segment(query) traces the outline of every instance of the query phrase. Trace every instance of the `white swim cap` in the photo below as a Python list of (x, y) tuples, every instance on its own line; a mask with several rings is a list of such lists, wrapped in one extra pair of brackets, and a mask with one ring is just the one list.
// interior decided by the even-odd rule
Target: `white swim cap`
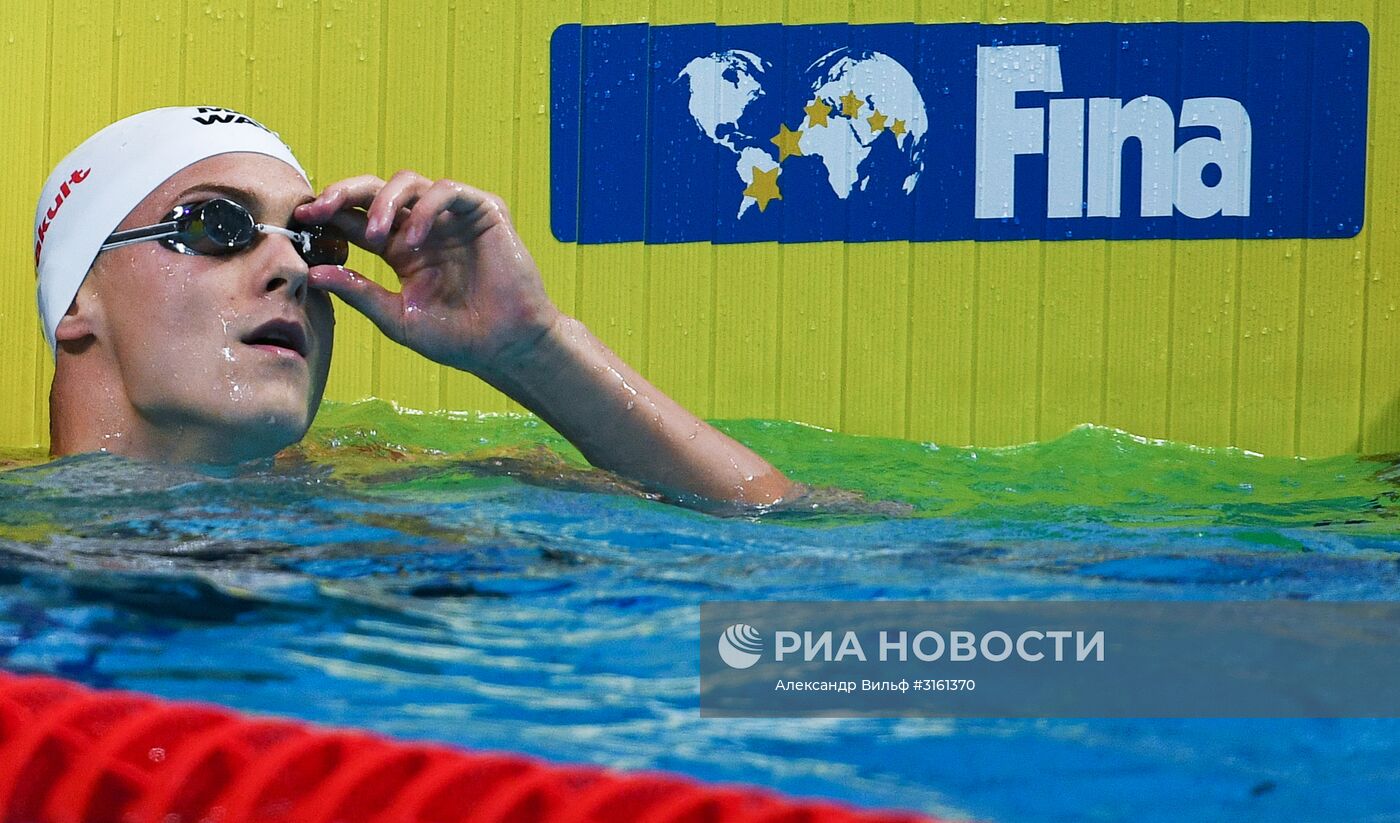
[(38, 310), (48, 344), (56, 359), (55, 328), (71, 305), (104, 241), (144, 198), (177, 172), (202, 159), (231, 152), (250, 152), (274, 157), (293, 167), (306, 180), (306, 174), (290, 150), (276, 134), (250, 118), (232, 110), (215, 107), (169, 107), (142, 112), (113, 123), (86, 140), (59, 163), (46, 181), (37, 205), (34, 228)]

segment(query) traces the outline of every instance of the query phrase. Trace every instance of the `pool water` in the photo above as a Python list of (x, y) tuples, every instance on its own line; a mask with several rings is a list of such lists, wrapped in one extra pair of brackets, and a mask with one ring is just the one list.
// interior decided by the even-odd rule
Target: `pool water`
[(35, 451), (0, 454), (0, 667), (122, 688), (477, 748), (518, 750), (554, 760), (673, 771), (708, 780), (758, 784), (794, 794), (985, 820), (1394, 820), (1400, 805), (1400, 720), (1197, 720), (701, 719), (698, 712), (698, 604), (709, 600), (948, 599), (1393, 600), (1400, 596), (1400, 506), (1394, 459), (1295, 460), (1151, 441), (1087, 426), (1051, 442), (1004, 449), (969, 449), (842, 435), (789, 423), (744, 420), (721, 426), (815, 490), (792, 506), (760, 514), (715, 516), (650, 499), (586, 465), (560, 438), (530, 417), (408, 413), (372, 401), (325, 407), (307, 440), (272, 463), (216, 474), (92, 455), (47, 462)]

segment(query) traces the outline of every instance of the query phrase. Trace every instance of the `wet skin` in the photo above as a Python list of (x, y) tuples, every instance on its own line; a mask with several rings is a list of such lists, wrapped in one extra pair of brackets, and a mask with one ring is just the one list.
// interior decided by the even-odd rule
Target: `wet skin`
[[(56, 426), (55, 453), (98, 449), (185, 462), (231, 463), (271, 454), (303, 437), (319, 406), (331, 359), (334, 319), (330, 296), (309, 286), (307, 266), (285, 236), (261, 235), (248, 250), (225, 256), (184, 255), (153, 241), (102, 251), (57, 331), (59, 350), (55, 382), (56, 416), (81, 417), (89, 424)], [(291, 166), (264, 155), (237, 153), (205, 159), (172, 176), (122, 220), (121, 229), (160, 223), (174, 206), (223, 196), (245, 205), (258, 221), (285, 227), (296, 206), (313, 198), (311, 188)], [(278, 321), (283, 325), (273, 334), (257, 334)]]

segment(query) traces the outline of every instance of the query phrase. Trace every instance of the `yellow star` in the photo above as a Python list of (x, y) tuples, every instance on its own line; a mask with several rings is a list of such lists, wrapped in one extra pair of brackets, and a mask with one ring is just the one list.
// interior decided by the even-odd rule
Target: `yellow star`
[(809, 127), (814, 127), (819, 125), (824, 127), (828, 126), (828, 116), (832, 110), (831, 106), (818, 98), (813, 100), (804, 110), (808, 118), (808, 123)]
[(873, 134), (877, 134), (884, 129), (887, 116), (882, 114), (876, 110), (867, 120)]
[(857, 115), (863, 104), (862, 100), (854, 94), (853, 90), (840, 98), (842, 106), (842, 115), (853, 119)]
[(780, 172), (780, 166), (765, 172), (755, 165), (752, 169), (753, 181), (743, 192), (744, 195), (755, 199), (761, 212), (763, 212), (770, 201), (775, 199), (782, 200), (781, 194), (777, 184), (777, 177)]
[(789, 130), (785, 124), (780, 124), (780, 132), (769, 140), (778, 147), (780, 154), (779, 163), (790, 156), (804, 156), (798, 143), (803, 132)]
[(906, 131), (904, 120), (896, 119), (890, 129), (897, 137), (902, 136)]

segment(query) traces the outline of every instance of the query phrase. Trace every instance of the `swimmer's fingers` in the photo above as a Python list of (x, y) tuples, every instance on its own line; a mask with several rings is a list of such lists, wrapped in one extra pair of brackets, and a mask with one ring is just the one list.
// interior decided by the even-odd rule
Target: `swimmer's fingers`
[(401, 216), (406, 209), (411, 209), (432, 185), (432, 181), (416, 172), (401, 170), (394, 175), (374, 196), (367, 208), (368, 221), (365, 232), (365, 238), (368, 242), (387, 246), (390, 234), (401, 221)]
[(297, 207), (294, 212), (296, 219), (302, 222), (318, 225), (329, 222), (331, 217), (338, 212), (355, 208), (367, 209), (375, 197), (387, 183), (376, 175), (361, 175), (342, 180), (327, 186), (315, 199)]
[(356, 233), (363, 241), (355, 244), (381, 255), (389, 245), (391, 235), (396, 227), (400, 227), (419, 197), (431, 187), (432, 181), (415, 172), (404, 170), (397, 173), (387, 182), (374, 175), (364, 175), (340, 181), (327, 187), (316, 199), (299, 207), (295, 213), (297, 219), (315, 223), (337, 222), (333, 218), (347, 213), (354, 214), (362, 211), (368, 217), (364, 228)]
[(497, 196), (451, 179), (439, 179), (419, 196), (402, 228), (404, 240), (413, 248), (420, 247), (442, 214), (449, 214), (459, 219), (463, 238), (470, 243), (494, 225), (509, 222), (509, 213), (503, 201)]
[(377, 253), (380, 249), (375, 248), (365, 237), (368, 220), (367, 216), (363, 211), (353, 210), (343, 210), (332, 213), (322, 224), (331, 226), (342, 232), (350, 243), (361, 248)]
[[(341, 231), (351, 244), (377, 255), (383, 255), (387, 246), (386, 240), (375, 240), (366, 236), (368, 217), (366, 212), (356, 209), (344, 209), (330, 213), (325, 218), (317, 220), (316, 225), (329, 225)], [(406, 219), (409, 213), (409, 209), (401, 209), (400, 222)], [(310, 221), (310, 218), (303, 218), (299, 212), (296, 219)]]
[(341, 180), (328, 186), (313, 200), (299, 206), (293, 212), (294, 219), (302, 223), (314, 225), (331, 225), (341, 230), (354, 245), (376, 254), (382, 254), (386, 243), (376, 242), (366, 237), (367, 211), (377, 195), (386, 185), (386, 181), (375, 175), (366, 174)]
[(317, 266), (311, 268), (308, 275), (311, 286), (333, 294), (367, 317), (388, 337), (403, 345), (406, 340), (402, 299), (400, 294), (388, 291), (378, 284), (357, 272), (342, 266)]

